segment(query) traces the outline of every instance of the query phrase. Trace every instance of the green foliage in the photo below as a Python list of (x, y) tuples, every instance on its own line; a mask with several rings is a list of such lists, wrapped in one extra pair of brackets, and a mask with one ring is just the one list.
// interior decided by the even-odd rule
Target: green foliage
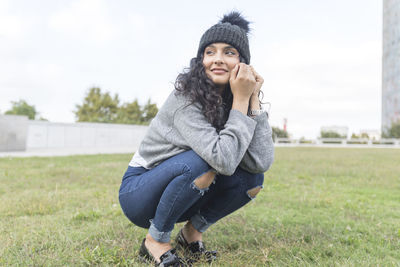
[(119, 103), (119, 99), (117, 94), (112, 98), (108, 92), (103, 94), (100, 88), (94, 87), (89, 90), (87, 95), (84, 99), (83, 105), (76, 105), (77, 110), (75, 112), (76, 117), (78, 122), (102, 122), (107, 123), (115, 121), (117, 117), (118, 107)]
[(155, 117), (158, 111), (157, 105), (153, 103), (151, 103), (150, 98), (144, 107), (143, 106), (142, 119), (144, 123), (146, 123), (150, 122), (151, 119)]
[(38, 120), (43, 121), (48, 121), (48, 119), (44, 118), (41, 116), (40, 117)]
[(283, 130), (278, 127), (272, 127), (272, 135), (274, 142), (275, 140), (275, 138), (287, 138), (289, 137), (288, 132)]
[(391, 127), (385, 132), (382, 135), (383, 138), (400, 138), (400, 120), (392, 124)]
[(362, 138), (369, 139), (370, 138), (368, 134), (366, 133), (362, 133), (360, 137)]
[(334, 131), (321, 131), (320, 136), (321, 134), (321, 138), (346, 138), (346, 136), (343, 136), (338, 133)]
[(125, 103), (119, 108), (116, 123), (129, 124), (141, 124), (142, 120), (142, 113), (141, 108), (136, 98), (133, 102), (129, 103)]
[(312, 140), (306, 139), (303, 135), (299, 140), (300, 143), (307, 144), (311, 144), (312, 142)]
[(102, 93), (100, 88), (94, 87), (88, 90), (88, 92), (82, 105), (76, 105), (76, 111), (74, 111), (78, 122), (95, 122), (110, 123), (133, 124), (147, 124), (154, 118), (158, 111), (156, 104), (150, 102), (150, 98), (144, 107), (140, 106), (137, 99), (131, 102), (124, 103), (120, 106), (118, 94), (115, 94), (113, 98), (108, 92)]
[(16, 101), (12, 101), (12, 108), (9, 110), (5, 112), (5, 114), (10, 115), (22, 115), (29, 116), (27, 117), (31, 120), (34, 120), (36, 115), (38, 114), (38, 113), (33, 105), (29, 105), (26, 101), (21, 99), (22, 100)]
[(358, 135), (354, 133), (352, 133), (351, 138), (352, 139), (361, 139), (359, 138), (365, 139), (369, 139), (369, 135), (366, 133), (361, 133), (361, 135)]

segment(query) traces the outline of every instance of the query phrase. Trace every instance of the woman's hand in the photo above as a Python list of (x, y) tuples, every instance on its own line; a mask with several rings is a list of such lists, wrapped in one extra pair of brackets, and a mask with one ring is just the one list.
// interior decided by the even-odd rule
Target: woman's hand
[(232, 93), (235, 100), (242, 101), (247, 101), (247, 103), (254, 92), (256, 85), (256, 78), (251, 67), (244, 63), (240, 63), (235, 66), (235, 68), (231, 71), (229, 80), (230, 84)]
[(263, 84), (264, 80), (255, 70), (253, 66), (250, 66), (250, 67), (252, 71), (254, 76), (255, 76), (256, 84), (253, 94), (253, 96), (257, 96), (258, 97), (260, 91)]

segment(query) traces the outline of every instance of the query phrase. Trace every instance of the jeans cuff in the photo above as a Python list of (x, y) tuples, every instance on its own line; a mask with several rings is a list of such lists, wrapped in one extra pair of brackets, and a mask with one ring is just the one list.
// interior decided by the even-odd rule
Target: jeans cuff
[(213, 223), (208, 223), (206, 219), (199, 213), (198, 213), (191, 217), (190, 221), (193, 227), (198, 231), (202, 233), (206, 231)]
[(162, 232), (157, 229), (153, 223), (151, 219), (150, 222), (151, 224), (148, 231), (149, 233), (153, 238), (155, 240), (159, 242), (166, 243), (170, 241), (171, 231), (166, 232)]

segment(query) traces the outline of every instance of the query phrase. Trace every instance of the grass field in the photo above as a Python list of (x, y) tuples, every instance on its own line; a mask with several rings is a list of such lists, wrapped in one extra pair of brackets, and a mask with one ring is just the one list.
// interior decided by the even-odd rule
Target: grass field
[[(277, 148), (274, 165), (266, 174), (264, 188), (255, 201), (219, 222), (205, 234), (205, 241), (209, 248), (217, 249), (222, 256), (213, 266), (400, 266), (400, 150), (392, 149), (314, 148)], [(0, 266), (146, 266), (135, 261), (138, 249), (146, 231), (131, 224), (121, 212), (118, 201), (118, 192), (120, 180), (132, 155), (96, 155), (46, 158), (0, 158)], [(174, 237), (182, 225), (177, 225), (173, 233)], [(203, 263), (196, 266), (208, 266)]]

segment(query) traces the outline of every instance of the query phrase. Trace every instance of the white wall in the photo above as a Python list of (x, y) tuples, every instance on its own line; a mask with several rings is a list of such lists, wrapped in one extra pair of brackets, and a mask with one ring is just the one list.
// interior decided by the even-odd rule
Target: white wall
[(132, 152), (136, 151), (148, 128), (147, 126), (100, 123), (56, 123), (41, 121), (29, 121), (26, 149), (52, 149), (56, 148), (60, 149), (75, 148), (112, 148), (121, 147), (132, 149)]
[(28, 116), (6, 115), (0, 115), (0, 151), (24, 151), (26, 148), (26, 144), (28, 125)]

